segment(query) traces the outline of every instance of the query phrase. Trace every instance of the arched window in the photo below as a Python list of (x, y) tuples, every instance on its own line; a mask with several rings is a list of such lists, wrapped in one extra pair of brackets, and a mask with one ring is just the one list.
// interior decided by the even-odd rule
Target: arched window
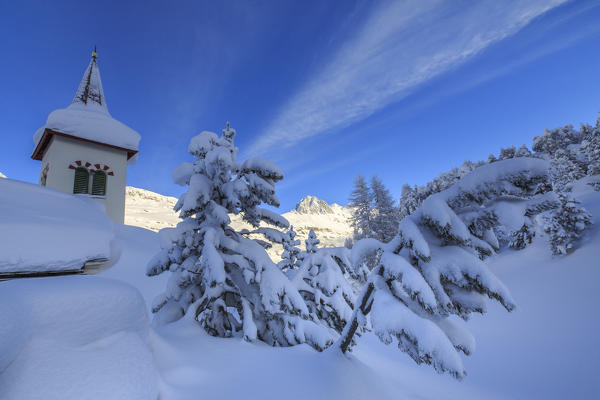
[(89, 185), (89, 173), (87, 169), (83, 167), (79, 167), (75, 169), (74, 183), (73, 194), (87, 194)]
[(96, 170), (93, 175), (92, 190), (92, 195), (96, 195), (103, 196), (106, 194), (106, 184), (107, 176), (104, 171)]

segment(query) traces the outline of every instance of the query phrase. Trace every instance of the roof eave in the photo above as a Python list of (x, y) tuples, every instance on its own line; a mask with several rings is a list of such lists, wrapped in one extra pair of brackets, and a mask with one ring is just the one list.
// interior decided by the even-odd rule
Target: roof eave
[(57, 131), (45, 128), (41, 138), (38, 143), (31, 156), (32, 159), (41, 161), (53, 135), (70, 138), (74, 140), (81, 141), (107, 147), (118, 150), (127, 152), (127, 159), (130, 159), (137, 154), (138, 150), (129, 149), (96, 141), (75, 136)]

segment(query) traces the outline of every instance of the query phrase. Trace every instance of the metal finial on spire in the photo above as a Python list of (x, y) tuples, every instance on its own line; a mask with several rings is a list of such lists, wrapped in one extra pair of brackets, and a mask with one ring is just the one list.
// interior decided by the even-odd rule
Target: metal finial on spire
[(98, 54), (97, 55), (96, 45), (94, 45), (94, 49), (92, 53), (92, 58), (93, 56), (94, 60), (97, 58)]

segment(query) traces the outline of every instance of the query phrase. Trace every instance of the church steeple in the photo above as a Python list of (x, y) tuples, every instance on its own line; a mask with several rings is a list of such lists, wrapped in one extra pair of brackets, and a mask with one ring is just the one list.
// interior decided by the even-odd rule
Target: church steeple
[(92, 58), (84, 74), (76, 94), (73, 100), (73, 104), (75, 104), (94, 107), (108, 114), (108, 111), (101, 81), (97, 60), (98, 56), (95, 45), (92, 54)]

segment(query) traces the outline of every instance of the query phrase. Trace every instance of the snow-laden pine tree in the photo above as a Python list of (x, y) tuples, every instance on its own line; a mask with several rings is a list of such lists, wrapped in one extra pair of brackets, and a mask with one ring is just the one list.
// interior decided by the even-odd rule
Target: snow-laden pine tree
[(282, 228), (288, 227), (288, 222), (278, 214), (260, 207), (264, 203), (273, 206), (279, 205), (274, 188), (275, 183), (283, 178), (282, 170), (271, 162), (253, 157), (240, 164), (236, 161), (237, 149), (234, 145), (235, 131), (227, 125), (221, 136), (205, 131), (190, 140), (188, 151), (195, 158), (195, 162), (184, 162), (172, 173), (175, 183), (187, 185), (187, 190), (179, 199), (175, 207), (182, 219), (175, 229), (166, 232), (170, 238), (161, 251), (148, 263), (147, 274), (151, 276), (167, 272), (171, 275), (164, 293), (156, 298), (152, 308), (156, 323), (169, 323), (189, 313), (211, 336), (228, 337), (240, 334), (247, 340), (260, 340), (274, 346), (285, 346), (306, 343), (320, 350), (332, 342), (330, 331), (311, 320), (310, 314), (302, 297), (294, 286), (271, 260), (263, 248), (254, 241), (235, 231), (230, 225), (229, 214), (241, 214), (245, 221), (256, 227), (263, 220)]
[(312, 229), (309, 234), (309, 238), (306, 242), (307, 251), (302, 260), (300, 268), (294, 277), (293, 282), (303, 297), (310, 311), (315, 318), (340, 334), (343, 328), (352, 315), (352, 308), (355, 297), (352, 287), (345, 276), (341, 266), (333, 257), (334, 253), (327, 251), (329, 249), (320, 249), (316, 246), (319, 242)]
[(297, 262), (300, 251), (296, 246), (300, 244), (300, 240), (296, 240), (296, 233), (293, 228), (293, 226), (289, 226), (291, 227), (284, 233), (282, 240), (283, 251), (281, 255), (282, 260), (278, 264), (281, 270), (284, 271), (293, 270), (297, 268)]
[(310, 229), (307, 239), (305, 241), (305, 245), (306, 253), (310, 254), (316, 252), (318, 248), (317, 246), (320, 244), (320, 241), (317, 237), (313, 229)]
[(532, 154), (525, 144), (523, 144), (515, 153), (515, 157), (530, 157)]
[(553, 156), (555, 152), (561, 149), (566, 150), (571, 145), (581, 143), (581, 134), (570, 125), (566, 125), (555, 129), (545, 130), (544, 135), (534, 137), (532, 149), (538, 153), (544, 153), (551, 157)]
[[(381, 252), (379, 263), (369, 274), (368, 279), (355, 303), (353, 314), (336, 345), (344, 352), (350, 350), (355, 332), (370, 321), (373, 332), (385, 343), (396, 342), (401, 350), (407, 353), (418, 363), (430, 364), (439, 372), (447, 372), (460, 379), (466, 374), (459, 353), (470, 354), (474, 348), (474, 339), (457, 317), (467, 320), (473, 313), (486, 313), (488, 299), (496, 300), (510, 312), (516, 307), (508, 290), (487, 267), (483, 259), (499, 247), (494, 231), (502, 219), (495, 214), (496, 203), (502, 209), (508, 198), (525, 206), (514, 208), (526, 213), (528, 200), (548, 192), (548, 163), (540, 159), (523, 157), (499, 161), (480, 167), (446, 190), (428, 197), (418, 209), (400, 222), (398, 235), (387, 244), (373, 239), (364, 239), (356, 242), (351, 251), (352, 265), (360, 265), (365, 256), (377, 250)], [(510, 214), (509, 219), (518, 217)]]
[(519, 250), (524, 248), (528, 245), (532, 243), (533, 239), (535, 236), (535, 231), (533, 231), (531, 226), (527, 224), (523, 224), (521, 228), (513, 234), (510, 242), (509, 247)]
[(574, 162), (566, 151), (562, 149), (557, 149), (550, 160), (551, 165), (550, 172), (551, 181), (555, 191), (570, 191), (571, 189), (569, 185), (584, 176), (584, 172), (578, 164)]
[(371, 186), (373, 210), (373, 215), (371, 221), (371, 225), (372, 237), (383, 242), (389, 242), (392, 238), (396, 236), (399, 219), (398, 209), (389, 191), (377, 176), (373, 176), (371, 180)]
[(505, 148), (501, 148), (498, 160), (502, 160), (514, 158), (516, 154), (516, 148), (513, 146)]
[(363, 176), (359, 174), (354, 181), (354, 187), (351, 193), (348, 207), (352, 208), (352, 215), (350, 219), (350, 223), (354, 231), (354, 240), (372, 236), (371, 227), (372, 210), (371, 203), (371, 196), (368, 184)]
[(572, 252), (577, 241), (580, 240), (583, 232), (588, 226), (592, 224), (592, 218), (585, 208), (581, 207), (579, 202), (572, 197), (569, 193), (558, 191), (557, 194), (560, 205), (558, 209), (548, 218), (545, 228), (550, 237), (550, 243), (552, 251), (555, 255), (564, 255)]
[(401, 220), (406, 216), (412, 214), (419, 207), (420, 203), (418, 197), (417, 191), (417, 187), (412, 188), (409, 184), (403, 184), (402, 189), (401, 196), (398, 208), (399, 212), (399, 220)]
[(470, 161), (466, 161), (458, 168), (453, 168), (450, 170), (442, 173), (424, 186), (415, 186), (412, 188), (405, 184), (402, 189), (402, 193), (398, 208), (398, 217), (401, 221), (405, 216), (409, 215), (413, 212), (422, 204), (425, 199), (434, 194), (447, 189), (460, 180), (461, 178), (475, 169), (485, 165), (485, 161), (479, 161), (475, 163)]

